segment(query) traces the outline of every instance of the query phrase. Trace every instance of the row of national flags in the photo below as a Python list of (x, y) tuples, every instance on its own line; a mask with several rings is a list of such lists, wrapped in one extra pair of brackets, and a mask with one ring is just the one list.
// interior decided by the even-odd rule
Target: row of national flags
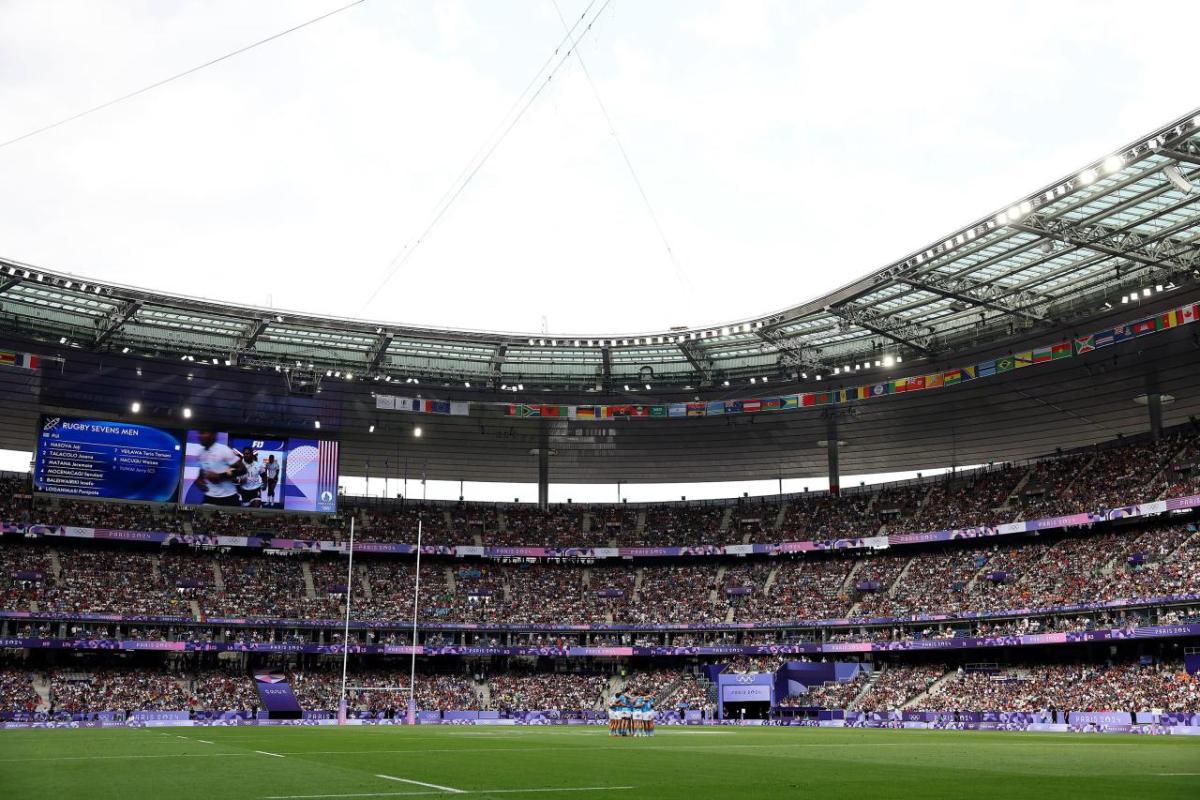
[(40, 356), (28, 353), (19, 353), (7, 351), (0, 351), (0, 366), (13, 366), (28, 369), (39, 369), (41, 365), (42, 360)]
[(557, 418), (580, 421), (627, 418), (689, 418), (764, 413), (851, 402), (904, 393), (945, 388), (1087, 353), (1123, 341), (1195, 322), (1200, 316), (1200, 307), (1193, 303), (1148, 317), (1083, 336), (1057, 342), (963, 367), (858, 386), (774, 397), (643, 405), (563, 405), (509, 404), (506, 411), (509, 416), (525, 418)]

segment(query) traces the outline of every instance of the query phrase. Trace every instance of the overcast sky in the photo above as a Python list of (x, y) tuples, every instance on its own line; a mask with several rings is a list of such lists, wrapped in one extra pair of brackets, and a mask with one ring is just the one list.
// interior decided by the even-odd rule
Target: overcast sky
[[(1197, 106), (1195, 71), (1181, 33), (1200, 24), (1200, 3), (1004, 2), (611, 2), (579, 48), (676, 256), (669, 259), (578, 62), (571, 58), (375, 301), (367, 302), (396, 255), (422, 232), (441, 197), (564, 35), (552, 1), (368, 2), (148, 94), (0, 150), (0, 255), (98, 278), (253, 304), (403, 322), (522, 331), (573, 332), (633, 332), (729, 320), (800, 302), (893, 260)], [(2, 0), (0, 15), (0, 142), (338, 7), (339, 0), (202, 2)], [(557, 0), (566, 18), (577, 19), (587, 0)]]

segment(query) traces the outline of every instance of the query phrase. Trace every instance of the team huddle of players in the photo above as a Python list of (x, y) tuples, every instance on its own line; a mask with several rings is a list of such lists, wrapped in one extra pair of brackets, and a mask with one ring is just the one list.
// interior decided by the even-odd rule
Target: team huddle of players
[(267, 506), (277, 505), (276, 496), (281, 465), (272, 453), (263, 461), (252, 446), (243, 447), (241, 452), (218, 441), (214, 431), (199, 431), (198, 438), (200, 447), (197, 454), (198, 468), (196, 485), (204, 494), (203, 503), (213, 505), (252, 507), (262, 507), (265, 493)]
[(608, 709), (609, 729), (610, 736), (653, 736), (655, 727), (654, 721), (655, 717), (653, 698), (648, 696), (637, 696), (631, 697), (623, 693), (613, 697)]

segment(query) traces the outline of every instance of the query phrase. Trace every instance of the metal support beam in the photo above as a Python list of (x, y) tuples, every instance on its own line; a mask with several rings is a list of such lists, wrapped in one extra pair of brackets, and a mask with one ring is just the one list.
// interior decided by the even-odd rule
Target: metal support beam
[(1025, 308), (1010, 306), (999, 301), (983, 298), (957, 290), (946, 288), (912, 277), (906, 276), (897, 281), (905, 283), (917, 289), (928, 291), (946, 298), (957, 300), (1004, 313), (1021, 316), (1039, 322), (1051, 321), (1043, 315)]
[(255, 349), (257, 342), (266, 330), (270, 323), (269, 319), (259, 319), (254, 321), (252, 326), (244, 336), (239, 339), (232, 354), (232, 358), (237, 365), (242, 366), (246, 364), (246, 356)]
[(379, 336), (371, 351), (371, 359), (368, 371), (368, 375), (373, 375), (377, 373), (385, 358), (386, 358), (387, 350), (395, 335), (388, 331), (382, 331)]
[(904, 345), (926, 356), (934, 355), (928, 346), (929, 338), (916, 332), (916, 325), (902, 321), (894, 324), (892, 320), (877, 311), (847, 303), (840, 306), (830, 306), (827, 311), (851, 324)]
[(116, 308), (107, 316), (103, 319), (98, 321), (98, 330), (94, 342), (95, 347), (101, 346), (109, 339), (130, 319), (135, 315), (142, 305), (142, 301), (134, 300)]
[(601, 381), (603, 389), (609, 389), (611, 382), (611, 353), (610, 348), (606, 347), (601, 349), (602, 364)]
[(537, 450), (538, 464), (538, 504), (540, 509), (547, 510), (549, 502), (549, 457), (550, 453), (549, 442), (550, 427), (547, 419), (539, 419), (538, 438), (539, 445)]
[(505, 362), (508, 346), (507, 344), (502, 343), (496, 346), (489, 364), (489, 378), (492, 390), (499, 390), (500, 381), (502, 376), (502, 367)]
[(0, 281), (0, 294), (3, 294), (23, 281), (23, 277), (14, 276), (9, 276), (2, 281)]
[(1200, 165), (1200, 156), (1168, 148), (1163, 148), (1158, 151), (1159, 154), (1176, 160), (1198, 165)]
[(797, 346), (774, 330), (765, 328), (756, 328), (753, 332), (759, 338), (772, 347), (779, 353), (781, 365), (802, 370), (818, 370), (827, 368), (826, 364), (806, 356), (802, 346)]
[(678, 345), (680, 350), (689, 363), (700, 376), (700, 386), (712, 385), (712, 362), (691, 340), (683, 340)]
[(826, 418), (826, 441), (829, 491), (831, 495), (836, 496), (840, 494), (839, 443), (838, 419), (836, 409), (829, 409)]
[(1149, 415), (1150, 431), (1152, 440), (1157, 442), (1161, 437), (1162, 429), (1162, 397), (1157, 372), (1152, 368), (1146, 375), (1145, 379), (1146, 399), (1147, 410)]

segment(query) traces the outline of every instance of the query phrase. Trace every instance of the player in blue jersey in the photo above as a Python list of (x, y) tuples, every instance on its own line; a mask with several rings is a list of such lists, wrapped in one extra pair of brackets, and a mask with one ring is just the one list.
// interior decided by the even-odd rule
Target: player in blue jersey
[(620, 713), (620, 705), (618, 697), (614, 696), (608, 706), (608, 724), (610, 737), (619, 735)]
[(646, 696), (643, 703), (643, 709), (645, 728), (645, 732), (647, 736), (654, 736), (655, 720), (654, 701), (652, 697)]
[(629, 698), (626, 694), (622, 693), (618, 699), (620, 707), (620, 719), (619, 730), (621, 736), (629, 736), (632, 732), (632, 704)]

